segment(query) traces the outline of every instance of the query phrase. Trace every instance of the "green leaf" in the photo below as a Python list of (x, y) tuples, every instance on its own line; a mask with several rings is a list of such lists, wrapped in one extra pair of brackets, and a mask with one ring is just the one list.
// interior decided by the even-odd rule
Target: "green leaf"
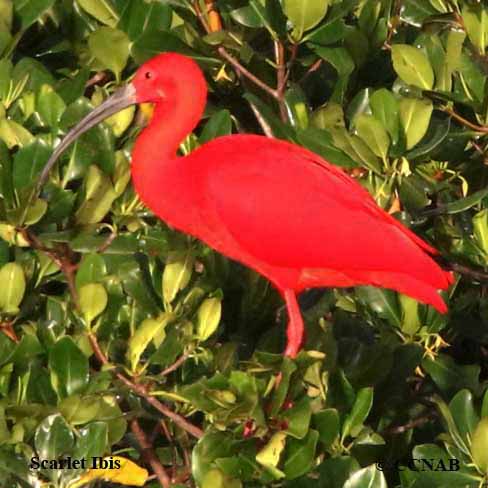
[(36, 430), (34, 438), (34, 442), (37, 453), (41, 459), (53, 460), (64, 455), (70, 454), (74, 443), (74, 435), (60, 414), (55, 414), (47, 417), (40, 423)]
[(398, 103), (394, 95), (389, 90), (382, 88), (370, 95), (369, 103), (374, 116), (383, 126), (389, 133), (394, 144), (398, 141), (400, 128), (399, 109)]
[(320, 477), (320, 488), (344, 488), (344, 485), (347, 479), (356, 472), (360, 470), (360, 467), (358, 463), (353, 457), (345, 456), (340, 456), (338, 457), (331, 457), (326, 459), (319, 467)]
[(200, 143), (203, 144), (218, 137), (231, 134), (232, 130), (232, 122), (229, 110), (223, 109), (213, 114), (203, 129), (199, 139)]
[(347, 415), (343, 423), (341, 437), (342, 441), (349, 435), (355, 436), (355, 432), (359, 426), (360, 428), (368, 415), (371, 409), (373, 401), (373, 388), (369, 387), (366, 388), (362, 388), (358, 393), (351, 412)]
[(392, 55), (393, 67), (401, 79), (407, 83), (418, 87), (425, 90), (431, 90), (434, 83), (434, 75), (432, 67), (426, 55), (419, 49), (413, 46), (405, 44), (394, 44), (391, 51)]
[(313, 414), (313, 425), (319, 433), (319, 441), (323, 444), (325, 449), (327, 449), (338, 439), (340, 431), (340, 420), (338, 411), (332, 407)]
[(402, 98), (400, 101), (400, 118), (407, 141), (406, 148), (410, 149), (418, 143), (426, 133), (429, 125), (433, 109), (433, 105), (430, 100), (411, 98)]
[(405, 334), (410, 335), (414, 334), (418, 331), (421, 326), (418, 310), (419, 306), (419, 302), (411, 297), (401, 294), (398, 297), (402, 310), (402, 322), (401, 329)]
[(473, 226), (474, 236), (477, 243), (486, 255), (488, 255), (488, 209), (484, 209), (473, 216), (472, 220)]
[(55, 0), (14, 0), (14, 13), (20, 18), (20, 29), (25, 30), (42, 16), (55, 2)]
[(109, 177), (105, 174), (95, 165), (90, 165), (86, 179), (86, 185), (85, 198), (83, 202), (76, 213), (76, 221), (80, 224), (93, 224), (101, 221), (109, 211), (113, 202), (117, 196)]
[(94, 319), (104, 311), (107, 305), (108, 298), (107, 293), (103, 285), (95, 283), (91, 283), (82, 286), (79, 291), (79, 301), (80, 309), (84, 317), (86, 325), (90, 326)]
[(355, 119), (355, 124), (358, 135), (369, 147), (374, 153), (385, 161), (387, 157), (390, 141), (388, 134), (383, 124), (371, 115), (365, 114), (360, 114)]
[(469, 39), (482, 55), (485, 53), (486, 46), (488, 45), (488, 13), (486, 7), (481, 4), (474, 5), (466, 4), (462, 7), (462, 17)]
[(198, 442), (192, 452), (192, 460), (191, 464), (193, 477), (198, 484), (202, 483), (206, 474), (213, 466), (213, 462), (217, 459), (229, 456), (232, 452), (232, 442), (226, 434), (221, 432), (213, 432), (209, 431)]
[(480, 369), (479, 365), (460, 365), (455, 362), (453, 358), (440, 352), (434, 360), (426, 356), (422, 362), (422, 366), (432, 378), (436, 384), (442, 391), (449, 392), (456, 391), (462, 388), (467, 388), (476, 393), (479, 389), (479, 379)]
[(108, 432), (107, 423), (102, 421), (90, 422), (86, 427), (79, 429), (76, 445), (73, 456), (76, 459), (89, 459), (102, 456), (106, 452), (108, 441)]
[(276, 432), (262, 449), (257, 453), (256, 457), (256, 461), (260, 464), (267, 468), (271, 469), (276, 468), (279, 462), (282, 453), (285, 448), (287, 436), (285, 432)]
[(169, 304), (173, 301), (179, 291), (184, 289), (189, 284), (192, 273), (194, 258), (192, 253), (189, 251), (183, 255), (180, 253), (170, 253), (168, 256), (163, 274), (162, 283), (162, 291), (164, 301)]
[(62, 115), (66, 108), (66, 105), (62, 98), (56, 93), (50, 85), (42, 85), (36, 100), (36, 109), (44, 123), (48, 127), (56, 129), (59, 125)]
[(467, 210), (480, 203), (488, 194), (488, 186), (466, 197), (449, 203), (442, 207), (443, 211), (447, 214), (454, 214), (466, 211)]
[(51, 153), (51, 150), (46, 143), (39, 139), (35, 139), (34, 141), (20, 149), (16, 154), (14, 158), (13, 171), (13, 183), (16, 190), (32, 185), (36, 182), (39, 175), (48, 160)]
[(6, 264), (0, 268), (0, 282), (2, 285), (0, 288), (0, 309), (6, 313), (18, 313), (18, 308), (24, 296), (26, 285), (25, 277), (23, 269), (19, 264), (13, 262)]
[(344, 485), (344, 488), (387, 488), (387, 484), (384, 476), (382, 472), (378, 470), (376, 465), (371, 465), (367, 467), (353, 473), (347, 480)]
[(58, 340), (54, 345), (49, 352), (49, 366), (52, 384), (61, 398), (64, 398), (83, 391), (87, 386), (89, 379), (89, 369), (88, 360), (86, 357), (74, 342), (71, 337), (65, 336)]
[(289, 435), (298, 439), (303, 439), (308, 432), (311, 418), (312, 411), (310, 405), (310, 401), (308, 397), (304, 397), (291, 408), (284, 412), (283, 417), (287, 423), (286, 433)]
[(221, 300), (217, 298), (208, 298), (203, 301), (198, 310), (197, 315), (198, 319), (197, 326), (197, 333), (199, 341), (206, 341), (216, 330), (220, 321), (221, 315)]
[(80, 395), (73, 395), (64, 399), (60, 402), (58, 407), (64, 418), (72, 425), (86, 424), (96, 418), (100, 408), (100, 398), (81, 397)]
[(295, 479), (307, 473), (313, 466), (317, 442), (320, 434), (314, 430), (310, 430), (305, 438), (300, 440), (291, 438), (287, 443), (283, 470), (288, 480)]
[(85, 284), (101, 282), (107, 276), (107, 270), (104, 259), (100, 254), (92, 253), (84, 255), (78, 267), (75, 282), (78, 292)]
[(468, 389), (463, 389), (457, 393), (449, 403), (449, 410), (450, 410), (460, 435), (468, 442), (479, 420), (474, 408), (472, 394)]
[(398, 301), (395, 292), (386, 289), (382, 289), (375, 287), (358, 287), (356, 293), (360, 298), (371, 307), (371, 309), (381, 317), (387, 319), (392, 324), (399, 327), (401, 326), (401, 313), (398, 305)]
[(329, 0), (284, 0), (283, 5), (284, 12), (293, 25), (293, 31), (292, 35), (295, 40), (298, 41), (302, 38), (303, 33), (317, 25), (325, 16), (329, 5)]
[(126, 355), (131, 367), (131, 371), (136, 372), (138, 368), (137, 367), (141, 357), (151, 341), (154, 341), (156, 348), (160, 346), (166, 336), (165, 329), (170, 322), (174, 319), (174, 315), (170, 313), (164, 313), (155, 319), (149, 318), (144, 320), (137, 328), (134, 334), (129, 338), (127, 353)]
[(129, 56), (129, 51), (130, 41), (126, 34), (122, 31), (109, 27), (104, 26), (91, 33), (88, 39), (88, 46), (93, 56), (105, 67), (112, 71), (118, 80), (120, 79), (120, 74), (125, 67)]
[(309, 114), (306, 97), (303, 91), (298, 84), (293, 84), (285, 93), (285, 103), (287, 110), (289, 122), (292, 126), (301, 129), (305, 129), (308, 127), (309, 119)]
[(140, 38), (142, 34), (146, 31), (157, 29), (166, 30), (171, 27), (172, 11), (170, 5), (157, 1), (147, 2), (144, 0), (128, 0), (124, 2), (124, 9), (122, 13), (117, 27), (126, 33), (131, 41), (133, 42)]
[(119, 19), (117, 14), (110, 0), (75, 0), (85, 11), (91, 15), (100, 22), (111, 27), (115, 27)]

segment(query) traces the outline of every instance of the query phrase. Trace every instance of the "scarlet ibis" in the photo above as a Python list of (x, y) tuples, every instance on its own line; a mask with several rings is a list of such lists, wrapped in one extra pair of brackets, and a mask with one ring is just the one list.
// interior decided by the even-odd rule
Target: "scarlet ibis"
[(119, 89), (69, 131), (53, 153), (38, 181), (41, 185), (58, 156), (78, 136), (102, 120), (131, 104), (149, 102), (154, 103), (154, 112), (150, 123), (137, 138), (132, 156), (132, 177), (135, 188), (141, 199), (154, 213), (171, 226), (203, 241), (219, 252), (256, 270), (272, 282), (285, 300), (289, 317), (285, 355), (295, 357), (300, 349), (304, 332), (303, 322), (296, 297), (297, 293), (312, 287), (349, 287), (357, 285), (371, 285), (393, 289), (434, 307), (443, 314), (448, 310), (437, 290), (447, 289), (453, 278), (429, 256), (437, 251), (380, 208), (366, 190), (341, 170), (312, 152), (291, 143), (256, 135), (234, 135), (219, 137), (201, 146), (185, 157), (176, 156), (180, 143), (198, 124), (206, 105), (207, 85), (202, 72), (193, 60), (176, 53), (164, 53), (153, 58), (139, 68), (132, 82)]

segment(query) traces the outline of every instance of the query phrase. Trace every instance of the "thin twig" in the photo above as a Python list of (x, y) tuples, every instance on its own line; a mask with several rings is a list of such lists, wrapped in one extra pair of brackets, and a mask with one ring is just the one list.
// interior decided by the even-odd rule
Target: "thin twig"
[(457, 263), (453, 262), (449, 262), (447, 266), (453, 271), (480, 281), (488, 281), (488, 273), (478, 270), (473, 269), (467, 266)]
[(166, 376), (176, 370), (188, 359), (189, 355), (188, 353), (184, 353), (171, 365), (169, 366), (159, 373), (160, 376)]
[[(197, 438), (201, 438), (204, 433), (200, 428), (192, 424), (183, 417), (175, 412), (151, 395), (145, 386), (132, 381), (123, 374), (119, 372), (114, 372), (115, 376), (121, 381), (130, 389), (145, 399), (147, 403), (148, 403), (161, 413), (172, 420), (177, 425), (182, 429)], [(99, 362), (106, 366), (109, 363), (108, 359), (99, 346), (96, 336), (92, 332), (88, 333), (88, 338), (92, 348)]]
[(481, 126), (471, 122), (466, 119), (457, 113), (452, 109), (448, 107), (443, 107), (442, 110), (456, 120), (467, 127), (477, 132), (484, 133), (488, 133), (488, 126)]
[[(218, 54), (232, 66), (237, 72), (245, 77), (270, 95), (274, 98), (278, 98), (278, 95), (276, 91), (254, 75), (248, 70), (235, 58), (230, 54), (224, 46), (219, 46), (217, 49)], [(217, 23), (210, 25), (207, 23), (199, 5), (198, 0), (194, 0), (193, 5), (194, 9), (203, 27), (207, 33), (212, 33), (217, 26)], [(212, 12), (219, 17), (220, 27), (221, 29), (221, 24), (220, 17), (213, 2), (207, 2), (207, 8), (208, 10), (210, 3), (212, 8), (211, 11)]]
[(275, 40), (274, 43), (275, 53), (275, 57), (277, 69), (277, 85), (276, 89), (277, 97), (280, 113), (281, 120), (285, 123), (288, 121), (288, 117), (285, 103), (284, 98), (284, 93), (286, 85), (285, 76), (286, 78), (285, 51), (283, 43), (279, 40)]
[(132, 419), (130, 423), (131, 429), (134, 434), (141, 449), (142, 456), (151, 467), (160, 484), (164, 488), (169, 488), (171, 485), (171, 481), (164, 468), (154, 452), (152, 446), (143, 430), (142, 430), (137, 419)]
[(270, 125), (268, 123), (257, 108), (254, 103), (248, 100), (248, 102), (255, 116), (263, 131), (266, 136), (270, 138), (274, 138), (274, 135)]
[(390, 427), (384, 430), (381, 434), (401, 434), (416, 427), (419, 427), (425, 424), (431, 422), (435, 417), (436, 419), (436, 414), (431, 412), (425, 415), (412, 420), (402, 425)]
[(106, 239), (99, 247), (97, 250), (98, 253), (103, 253), (112, 243), (117, 236), (117, 233), (114, 231), (112, 231)]
[(60, 269), (65, 276), (69, 291), (74, 305), (77, 310), (79, 309), (78, 295), (75, 283), (75, 272), (78, 266), (77, 264), (71, 262), (65, 255), (61, 255), (57, 250), (48, 247), (43, 244), (40, 239), (26, 228), (18, 228), (18, 230), (23, 237), (29, 244), (33, 248), (42, 252), (48, 256)]
[(279, 96), (276, 90), (275, 90), (258, 78), (248, 70), (221, 45), (217, 50), (221, 57), (225, 59), (228, 63), (232, 65), (234, 69), (240, 73), (245, 77), (271, 96), (276, 99), (279, 99)]

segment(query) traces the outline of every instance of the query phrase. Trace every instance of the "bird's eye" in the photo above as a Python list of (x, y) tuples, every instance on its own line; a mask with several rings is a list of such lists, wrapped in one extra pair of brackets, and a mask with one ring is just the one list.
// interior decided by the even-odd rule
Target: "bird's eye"
[(147, 79), (151, 79), (152, 77), (152, 73), (148, 71), (145, 74), (145, 78)]

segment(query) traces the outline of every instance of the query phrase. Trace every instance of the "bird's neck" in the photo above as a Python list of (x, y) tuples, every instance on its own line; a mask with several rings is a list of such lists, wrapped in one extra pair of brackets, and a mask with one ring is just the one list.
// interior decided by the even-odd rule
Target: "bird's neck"
[(204, 110), (206, 94), (200, 95), (196, 101), (193, 94), (189, 92), (176, 97), (174, 103), (156, 103), (152, 119), (149, 124), (141, 133), (136, 141), (132, 155), (132, 174), (134, 186), (142, 201), (162, 219), (179, 228), (186, 227), (183, 223), (175, 222), (174, 215), (185, 215), (184, 207), (189, 215), (192, 198), (189, 179), (192, 179), (186, 164), (191, 157), (177, 157), (177, 149), (186, 136), (195, 128)]

